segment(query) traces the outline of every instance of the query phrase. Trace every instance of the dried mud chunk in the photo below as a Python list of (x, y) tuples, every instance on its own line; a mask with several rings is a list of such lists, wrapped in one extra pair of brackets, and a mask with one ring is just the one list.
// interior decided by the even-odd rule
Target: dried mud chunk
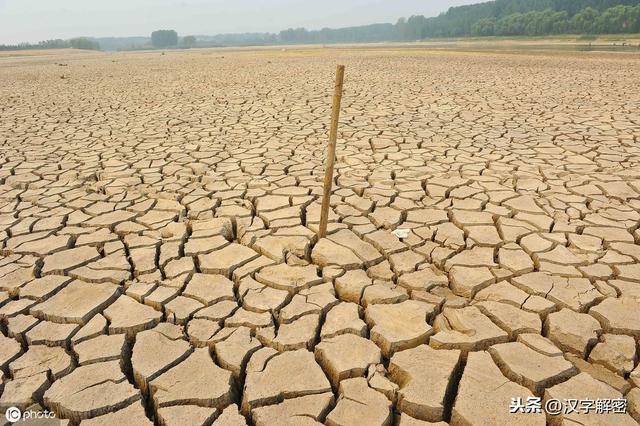
[(341, 382), (339, 388), (339, 397), (336, 406), (327, 416), (325, 424), (329, 426), (345, 426), (357, 424), (364, 424), (374, 426), (386, 426), (392, 423), (391, 410), (392, 404), (384, 395), (370, 388), (365, 378), (352, 378)]
[[(284, 400), (302, 396), (327, 392), (331, 390), (330, 384), (320, 367), (316, 362), (312, 353), (304, 349), (277, 354), (265, 349), (261, 349), (253, 355), (248, 366), (244, 389), (242, 405), (243, 412), (248, 413), (252, 408), (278, 403)], [(257, 369), (254, 358), (259, 359), (263, 358), (265, 354), (272, 354), (262, 363), (263, 368)], [(292, 376), (292, 371), (299, 372)]]
[(565, 308), (558, 312), (549, 314), (545, 323), (544, 331), (546, 336), (565, 352), (572, 352), (584, 358), (587, 354), (596, 343), (599, 335), (602, 330), (599, 323), (591, 316), (587, 314), (580, 314)]
[(311, 314), (303, 315), (289, 323), (284, 323), (279, 326), (276, 336), (272, 339), (264, 339), (271, 340), (268, 344), (280, 351), (294, 350), (304, 348), (311, 350), (316, 338), (320, 324), (320, 315), (312, 313)]
[(73, 372), (54, 382), (44, 395), (45, 404), (53, 409), (61, 416), (76, 421), (106, 414), (125, 407), (141, 398), (140, 392), (129, 383), (120, 369), (120, 364), (117, 360), (78, 367)]
[(343, 275), (335, 279), (335, 291), (341, 300), (347, 302), (352, 302), (356, 304), (360, 304), (365, 288), (373, 284), (372, 280), (367, 275), (365, 271), (361, 270), (354, 270), (352, 271), (348, 271)]
[(154, 424), (146, 417), (144, 408), (140, 402), (135, 402), (130, 405), (120, 410), (87, 420), (83, 420), (81, 424), (84, 426), (108, 426), (121, 424), (125, 424), (135, 426), (151, 426)]
[(524, 333), (539, 333), (542, 327), (542, 322), (537, 314), (524, 311), (508, 304), (496, 302), (485, 301), (473, 305), (480, 309), (482, 313), (486, 315), (501, 328), (509, 333), (509, 338), (514, 338), (518, 335)]
[(252, 418), (256, 426), (268, 426), (272, 425), (293, 426), (304, 426), (319, 425), (329, 410), (334, 400), (333, 394), (329, 392), (311, 395), (303, 396), (285, 400), (283, 402), (273, 405), (257, 408), (252, 411)]
[(443, 421), (445, 399), (450, 391), (451, 383), (457, 373), (461, 358), (461, 352), (457, 350), (436, 350), (424, 345), (394, 354), (390, 361), (389, 368), (390, 378), (399, 385), (397, 408), (400, 412), (405, 413), (417, 419), (433, 422)]
[(47, 321), (42, 321), (28, 331), (25, 335), (26, 342), (30, 345), (38, 345), (40, 344), (50, 346), (66, 346), (72, 335), (81, 327), (76, 324), (63, 324)]
[(66, 323), (85, 324), (93, 316), (115, 301), (119, 294), (120, 290), (118, 286), (106, 283), (88, 283), (76, 280), (69, 284), (53, 296), (47, 300), (34, 306), (30, 310), (31, 314), (41, 319), (61, 323)]
[(503, 375), (487, 352), (473, 352), (468, 355), (467, 362), (459, 386), (452, 412), (451, 425), (490, 424), (500, 424), (507, 417), (511, 423), (522, 425), (537, 425), (544, 426), (546, 422), (544, 414), (540, 413), (533, 413), (529, 414), (523, 413), (505, 414), (505, 407), (509, 407), (512, 398), (520, 398), (524, 401), (534, 396), (528, 389), (511, 381)]
[(7, 408), (13, 406), (23, 410), (30, 406), (41, 399), (43, 394), (50, 384), (46, 371), (26, 377), (17, 378), (6, 383), (2, 394), (0, 398), (0, 408)]
[(135, 382), (140, 389), (147, 389), (148, 382), (186, 358), (190, 352), (190, 346), (183, 338), (183, 333), (182, 328), (172, 324), (165, 323), (161, 323), (154, 328), (137, 334), (135, 344), (133, 348), (131, 360)]
[(350, 230), (342, 230), (328, 236), (328, 239), (336, 243), (353, 251), (353, 253), (361, 259), (367, 267), (382, 260), (382, 256), (375, 247), (361, 239)]
[(250, 277), (245, 277), (239, 282), (238, 289), (239, 296), (245, 309), (257, 312), (277, 312), (288, 303), (290, 296), (290, 292), (283, 290), (279, 290), (260, 283)]
[(602, 365), (615, 372), (621, 375), (631, 372), (637, 360), (636, 345), (635, 340), (630, 336), (608, 334), (604, 334), (589, 355), (589, 361), (593, 363)]
[(406, 273), (400, 276), (398, 280), (398, 285), (412, 291), (417, 290), (429, 291), (432, 287), (448, 287), (449, 281), (446, 275), (432, 267), (412, 272)]
[(532, 333), (518, 334), (517, 341), (522, 343), (534, 350), (544, 355), (549, 356), (562, 356), (563, 352), (550, 340), (538, 334)]
[(239, 327), (232, 331), (230, 335), (223, 340), (214, 344), (215, 355), (219, 364), (224, 368), (231, 371), (235, 377), (239, 377), (243, 374), (246, 364), (253, 353), (258, 350), (261, 346), (260, 342), (251, 336), (251, 329), (244, 327)]
[(7, 366), (21, 354), (22, 350), (21, 344), (17, 341), (11, 338), (6, 337), (0, 334), (0, 369), (4, 370)]
[[(586, 373), (581, 373), (562, 383), (556, 385), (545, 390), (544, 395), (544, 403), (551, 399), (557, 399), (563, 401), (568, 399), (579, 400), (616, 399), (622, 398), (622, 394), (606, 384), (595, 379)], [(556, 416), (547, 415), (548, 424), (553, 426), (572, 423), (584, 425), (609, 425), (614, 426), (637, 425), (637, 423), (629, 414), (611, 413), (600, 414), (593, 410), (587, 414), (580, 410), (567, 414), (561, 413)]]
[(227, 278), (223, 275), (211, 274), (194, 274), (185, 289), (182, 295), (190, 297), (208, 306), (224, 300), (234, 300), (235, 296), (233, 290), (234, 286), (232, 281)]
[(223, 248), (205, 255), (199, 255), (198, 258), (201, 272), (208, 274), (221, 274), (230, 278), (232, 271), (259, 257), (260, 255), (248, 247), (235, 243), (231, 243)]
[(20, 289), (20, 297), (30, 298), (38, 301), (42, 301), (58, 291), (73, 278), (63, 276), (49, 275), (32, 281), (28, 283)]
[(151, 307), (140, 303), (125, 295), (121, 295), (117, 300), (104, 310), (103, 314), (109, 321), (109, 333), (126, 333), (132, 335), (153, 327), (158, 324), (162, 317), (162, 313), (157, 311)]
[(434, 306), (421, 302), (411, 300), (400, 303), (389, 305), (369, 305), (365, 312), (366, 321), (370, 328), (370, 339), (380, 347), (385, 357), (391, 357), (395, 352), (420, 345), (428, 340), (433, 331), (431, 327), (427, 322), (427, 317), (433, 313)]
[(537, 395), (541, 395), (545, 388), (552, 386), (555, 384), (563, 381), (577, 373), (576, 369), (571, 363), (560, 357), (548, 357), (538, 352), (519, 342), (508, 343), (495, 345), (489, 348), (489, 352), (498, 366), (505, 376), (527, 388)]
[(318, 275), (315, 266), (292, 266), (285, 264), (277, 264), (279, 265), (268, 266), (264, 268), (256, 274), (255, 279), (259, 282), (265, 285), (276, 289), (289, 291), (291, 293), (295, 293), (299, 290), (309, 288), (316, 285), (321, 284), (323, 280)]
[(637, 339), (640, 338), (640, 300), (628, 298), (622, 298), (618, 299), (612, 298), (607, 298), (598, 305), (590, 309), (589, 313), (599, 321), (605, 331), (614, 334), (624, 334), (633, 336)]
[(508, 334), (496, 325), (476, 307), (468, 307), (460, 309), (445, 308), (441, 314), (437, 316), (434, 322), (434, 328), (437, 333), (430, 338), (430, 345), (435, 348), (442, 349), (459, 349), (465, 352), (476, 350), (485, 350), (491, 345), (508, 341)]
[(350, 333), (358, 336), (365, 337), (367, 332), (367, 325), (360, 317), (361, 307), (354, 303), (343, 302), (336, 305), (330, 309), (326, 316), (321, 332), (322, 339), (326, 339), (340, 335)]
[(42, 275), (48, 275), (53, 274), (60, 275), (64, 275), (72, 269), (78, 267), (82, 266), (99, 259), (100, 255), (96, 248), (88, 246), (84, 246), (58, 252), (47, 256), (44, 259), (44, 263), (41, 272)]
[(24, 355), (9, 364), (9, 371), (14, 379), (25, 378), (43, 373), (48, 373), (53, 380), (57, 379), (72, 371), (74, 366), (70, 355), (67, 354), (63, 348), (55, 347), (49, 347), (41, 345), (32, 345)]
[(151, 381), (149, 386), (154, 403), (157, 408), (178, 405), (195, 405), (216, 408), (220, 410), (232, 402), (233, 396), (233, 381), (231, 372), (218, 367), (213, 361), (207, 349), (197, 349), (183, 361)]
[(457, 295), (469, 298), (473, 298), (476, 293), (494, 283), (496, 279), (489, 268), (485, 267), (475, 267), (453, 266), (449, 272), (451, 283), (451, 290)]
[(176, 406), (169, 406), (158, 409), (157, 414), (158, 421), (161, 426), (172, 426), (195, 425), (210, 425), (213, 421), (218, 413), (218, 409), (207, 407), (203, 407), (192, 405), (178, 405)]
[(329, 239), (321, 239), (314, 247), (311, 254), (311, 258), (313, 262), (321, 267), (332, 266), (338, 266), (348, 270), (357, 269), (363, 267), (363, 262), (354, 252), (347, 248), (337, 244)]
[(74, 351), (77, 355), (79, 365), (85, 365), (98, 362), (102, 362), (122, 359), (125, 355), (128, 348), (125, 339), (125, 335), (120, 334), (114, 335), (103, 335), (80, 343), (73, 346)]
[(238, 406), (236, 404), (232, 404), (225, 408), (217, 419), (213, 422), (213, 426), (247, 426), (245, 417), (240, 414), (238, 410)]
[(316, 359), (328, 375), (333, 385), (337, 387), (342, 380), (354, 377), (364, 376), (369, 366), (380, 363), (382, 359), (380, 350), (376, 344), (364, 338), (351, 334), (345, 334), (324, 340), (315, 347), (315, 355)]

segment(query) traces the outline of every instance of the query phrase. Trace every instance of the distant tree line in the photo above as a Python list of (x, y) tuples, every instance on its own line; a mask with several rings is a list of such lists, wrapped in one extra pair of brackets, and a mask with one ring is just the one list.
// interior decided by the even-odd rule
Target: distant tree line
[(0, 45), (0, 51), (13, 50), (25, 50), (48, 49), (57, 49), (70, 48), (88, 50), (100, 50), (100, 45), (97, 41), (87, 38), (81, 37), (67, 40), (57, 39), (43, 41), (36, 43), (21, 43), (13, 45)]
[(451, 8), (446, 12), (436, 17), (427, 18), (420, 15), (400, 19), (394, 24), (379, 24), (337, 29), (326, 28), (318, 31), (309, 31), (303, 28), (284, 30), (274, 37), (277, 43), (306, 43), (365, 42), (418, 40), (430, 38), (481, 36), (534, 36), (560, 34), (603, 34), (636, 33), (640, 32), (640, 0), (497, 0), (488, 2)]
[(480, 36), (534, 36), (556, 34), (603, 34), (636, 33), (640, 32), (640, 5), (633, 6), (627, 5), (619, 5), (605, 10), (601, 12), (591, 7), (586, 8), (571, 16), (565, 11), (555, 11), (551, 9), (540, 11), (532, 11), (524, 13), (515, 13), (502, 18), (487, 18), (479, 20), (471, 26), (469, 33), (463, 35)]
[(379, 41), (418, 40), (430, 38), (481, 36), (534, 36), (558, 34), (603, 34), (636, 33), (640, 32), (640, 0), (498, 0), (485, 3), (451, 8), (446, 12), (436, 17), (428, 18), (420, 15), (400, 19), (394, 24), (380, 24), (338, 29), (324, 29), (317, 31), (308, 31), (303, 28), (285, 30), (280, 32), (278, 38), (281, 43), (372, 42)]
[(34, 44), (22, 44), (10, 46), (0, 46), (0, 50), (66, 48), (99, 49), (102, 42), (106, 50), (122, 50), (148, 48), (177, 48), (315, 43), (346, 43), (419, 40), (429, 38), (483, 36), (537, 36), (559, 34), (612, 34), (640, 32), (640, 0), (496, 0), (483, 3), (449, 8), (445, 13), (429, 18), (420, 15), (399, 19), (396, 23), (376, 24), (335, 29), (326, 28), (312, 31), (302, 28), (292, 28), (276, 33), (221, 34), (212, 36), (188, 36), (180, 38), (175, 30), (155, 30), (150, 37), (107, 38), (97, 39), (80, 38), (68, 40), (50, 40)]

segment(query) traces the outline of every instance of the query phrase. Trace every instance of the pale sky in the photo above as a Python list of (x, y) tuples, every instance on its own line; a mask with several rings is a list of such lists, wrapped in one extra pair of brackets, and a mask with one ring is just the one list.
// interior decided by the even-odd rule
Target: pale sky
[(80, 36), (149, 36), (155, 29), (174, 29), (181, 35), (212, 35), (222, 33), (257, 32), (275, 32), (292, 27), (305, 27), (309, 29), (332, 28), (373, 23), (394, 22), (400, 17), (414, 15), (434, 16), (451, 6), (476, 3), (484, 0), (228, 0), (0, 0), (0, 44), (28, 42), (59, 38), (65, 39)]

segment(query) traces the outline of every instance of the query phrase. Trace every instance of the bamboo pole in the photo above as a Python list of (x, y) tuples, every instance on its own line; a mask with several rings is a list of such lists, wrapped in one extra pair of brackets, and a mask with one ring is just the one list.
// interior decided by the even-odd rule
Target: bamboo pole
[(333, 179), (336, 147), (337, 133), (340, 111), (340, 107), (343, 89), (344, 69), (344, 65), (337, 65), (334, 95), (333, 100), (331, 124), (325, 169), (324, 183), (324, 187), (319, 228), (318, 235), (318, 239), (322, 239), (326, 236), (331, 194)]

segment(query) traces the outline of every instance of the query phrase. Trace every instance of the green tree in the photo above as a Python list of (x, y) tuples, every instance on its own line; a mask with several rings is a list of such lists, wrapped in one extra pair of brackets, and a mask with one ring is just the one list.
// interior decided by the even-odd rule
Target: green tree
[(174, 47), (178, 45), (178, 36), (176, 31), (172, 30), (156, 30), (151, 35), (151, 42), (153, 46), (157, 48), (161, 48)]
[(588, 7), (575, 14), (571, 20), (572, 31), (583, 34), (590, 34), (595, 32), (595, 23), (600, 14), (595, 8)]
[(197, 40), (195, 36), (185, 36), (182, 40), (182, 46), (186, 48), (191, 48), (196, 46), (197, 44)]
[(69, 41), (70, 47), (75, 49), (94, 50), (100, 50), (100, 46), (98, 42), (85, 38), (74, 38)]
[(473, 25), (471, 30), (471, 34), (475, 36), (494, 36), (495, 34), (496, 20), (493, 18), (487, 18), (480, 20)]

